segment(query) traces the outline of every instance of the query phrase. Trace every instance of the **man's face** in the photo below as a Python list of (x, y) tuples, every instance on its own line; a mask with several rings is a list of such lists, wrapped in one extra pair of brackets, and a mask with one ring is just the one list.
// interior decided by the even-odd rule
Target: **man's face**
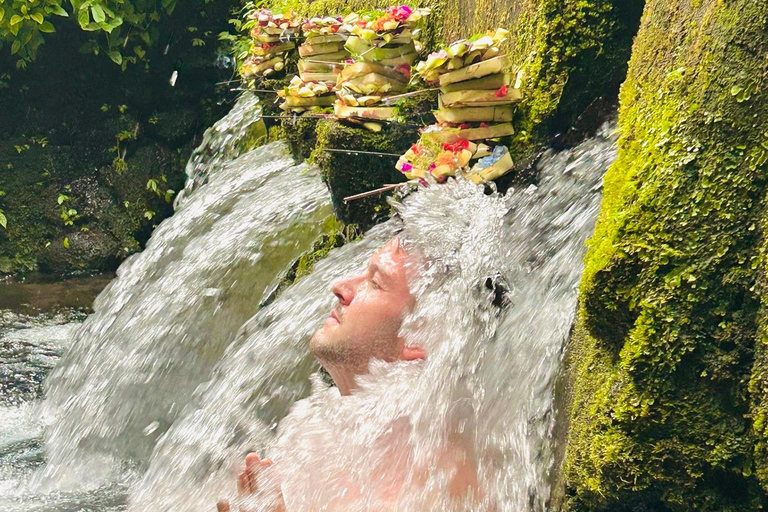
[(332, 290), (338, 300), (331, 314), (310, 341), (310, 350), (324, 366), (345, 367), (360, 373), (364, 372), (371, 357), (389, 361), (409, 358), (403, 356), (404, 342), (398, 335), (404, 315), (413, 307), (414, 301), (408, 287), (405, 264), (407, 255), (394, 238), (371, 258), (364, 273), (341, 280), (333, 285)]

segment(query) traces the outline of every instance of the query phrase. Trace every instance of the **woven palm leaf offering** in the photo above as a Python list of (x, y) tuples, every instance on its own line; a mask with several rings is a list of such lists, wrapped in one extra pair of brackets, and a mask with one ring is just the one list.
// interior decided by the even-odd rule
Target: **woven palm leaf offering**
[(299, 47), (299, 74), (302, 80), (309, 82), (317, 81), (330, 82), (336, 82), (338, 74), (350, 56), (344, 46), (349, 35), (344, 26), (341, 18), (331, 17), (320, 18), (316, 17), (306, 21), (301, 28), (304, 41)]
[(334, 106), (337, 77), (351, 55), (344, 47), (348, 34), (344, 29), (341, 18), (329, 17), (316, 17), (305, 21), (301, 26), (303, 42), (299, 47), (298, 75), (293, 77), (287, 87), (276, 92), (285, 101), (279, 107), (284, 110), (299, 113), (315, 107), (328, 108)]
[(434, 137), (430, 135), (443, 131), (443, 127), (436, 125), (429, 127), (423, 132), (419, 141), (400, 157), (395, 167), (410, 180), (419, 180), (423, 185), (432, 182), (443, 183), (450, 177), (462, 175), (477, 183), (496, 179), (513, 168), (514, 164), (506, 146), (500, 145), (492, 146), (482, 141), (473, 141), (463, 137), (470, 130), (476, 130), (488, 132), (491, 128), (483, 123), (477, 128), (456, 129), (451, 131), (455, 136), (445, 139), (441, 137)]
[(514, 134), (512, 119), (515, 104), (522, 99), (519, 88), (511, 86), (512, 74), (508, 71), (509, 61), (502, 51), (502, 46), (508, 39), (508, 30), (498, 29), (455, 42), (430, 55), (414, 67), (415, 73), (429, 85), (439, 86), (438, 109), (435, 114), (438, 123), (423, 130), (419, 142), (401, 158), (396, 167), (410, 178), (426, 179), (430, 177), (441, 183), (449, 176), (463, 174), (476, 182), (494, 180), (509, 171), (515, 166), (507, 148), (493, 141)]
[[(343, 23), (349, 34), (345, 47), (350, 53), (354, 62), (347, 65), (338, 76), (336, 90), (337, 100), (334, 106), (334, 113), (339, 118), (359, 118), (382, 121), (391, 120), (397, 113), (396, 108), (382, 103), (389, 97), (405, 91), (410, 79), (411, 64), (417, 59), (421, 46), (415, 39), (424, 18), (430, 13), (430, 9), (412, 9), (406, 6), (396, 6), (385, 10), (365, 13), (353, 13), (344, 18)], [(379, 130), (381, 125), (372, 121), (364, 125), (370, 129)]]
[(294, 12), (290, 10), (277, 14), (267, 9), (262, 8), (249, 13), (246, 18), (257, 21), (249, 33), (253, 41), (249, 57), (241, 64), (240, 73), (244, 78), (253, 78), (257, 76), (267, 77), (285, 69), (287, 53), (296, 49), (296, 38), (299, 32), (299, 28), (303, 20), (296, 16)]
[(499, 28), (484, 34), (479, 34), (467, 39), (457, 41), (446, 47), (429, 55), (426, 60), (419, 62), (415, 67), (415, 72), (428, 84), (439, 85), (440, 91), (438, 109), (434, 114), (438, 122), (455, 124), (483, 122), (488, 123), (506, 123), (511, 121), (514, 110), (513, 104), (522, 99), (520, 91), (511, 84), (512, 77), (508, 70), (510, 63), (508, 57), (502, 53), (502, 45), (508, 40), (509, 31)]

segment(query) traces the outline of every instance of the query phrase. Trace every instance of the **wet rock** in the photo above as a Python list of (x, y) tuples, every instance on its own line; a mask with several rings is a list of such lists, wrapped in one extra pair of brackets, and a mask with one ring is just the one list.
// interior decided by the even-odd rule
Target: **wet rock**
[(46, 272), (63, 273), (72, 271), (105, 270), (114, 268), (117, 260), (121, 257), (121, 245), (117, 239), (110, 234), (100, 230), (95, 229), (86, 231), (76, 231), (65, 236), (56, 243), (51, 243), (44, 251), (39, 262), (41, 270)]

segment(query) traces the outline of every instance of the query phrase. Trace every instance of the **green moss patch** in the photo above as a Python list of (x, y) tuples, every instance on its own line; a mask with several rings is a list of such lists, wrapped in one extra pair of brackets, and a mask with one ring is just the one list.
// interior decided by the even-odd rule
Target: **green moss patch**
[(582, 285), (579, 323), (570, 344), (572, 395), (565, 473), (568, 496), (565, 509), (575, 511), (671, 510), (752, 511), (765, 507), (768, 501), (757, 476), (765, 474), (762, 423), (754, 431), (751, 419), (767, 410), (753, 368), (760, 302), (757, 285), (762, 263), (760, 250), (765, 203), (768, 151), (768, 110), (766, 102), (768, 34), (765, 30), (768, 5), (744, 0), (732, 2), (649, 0), (621, 94), (619, 157), (604, 179), (604, 200), (594, 236), (590, 242)]

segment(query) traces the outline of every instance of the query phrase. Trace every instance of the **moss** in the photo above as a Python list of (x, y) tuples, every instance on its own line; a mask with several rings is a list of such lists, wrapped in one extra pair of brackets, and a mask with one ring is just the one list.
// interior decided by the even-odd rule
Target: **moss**
[(294, 261), (273, 291), (265, 297), (260, 306), (266, 306), (272, 302), (287, 288), (301, 278), (311, 273), (316, 263), (326, 257), (330, 251), (359, 238), (361, 234), (357, 226), (353, 224), (346, 225), (332, 215), (327, 217), (320, 228), (320, 235), (314, 242), (310, 248), (302, 254)]
[(318, 118), (310, 116), (292, 116), (281, 120), (281, 132), (290, 143), (295, 158), (299, 160), (305, 160), (309, 158), (316, 145), (317, 141), (316, 129), (319, 121)]
[[(381, 132), (375, 133), (364, 128), (348, 126), (331, 120), (319, 120), (316, 128), (317, 142), (310, 158), (319, 165), (323, 178), (329, 186), (335, 211), (342, 222), (356, 224), (363, 230), (389, 217), (389, 209), (386, 202), (387, 193), (355, 200), (345, 203), (343, 198), (379, 188), (386, 184), (405, 181), (404, 176), (394, 168), (397, 156), (405, 152), (413, 142), (413, 134), (395, 124), (385, 127)], [(375, 156), (353, 151), (362, 151), (388, 153), (396, 156)], [(352, 149), (351, 153), (328, 150), (343, 150)]]
[(325, 258), (332, 249), (340, 247), (348, 242), (353, 241), (359, 237), (358, 231), (356, 225), (346, 225), (334, 217), (329, 217), (326, 222), (323, 229), (325, 234), (314, 245), (311, 250), (306, 253), (299, 258), (296, 264), (293, 279), (295, 281), (311, 273), (316, 263)]
[(748, 511), (763, 509), (768, 502), (758, 479), (766, 475), (763, 423), (749, 419), (765, 417), (766, 406), (760, 352), (753, 371), (760, 304), (757, 283), (762, 258), (759, 250), (764, 219), (768, 152), (768, 110), (766, 100), (768, 35), (765, 30), (768, 5), (748, 0), (721, 1), (651, 0), (647, 5), (621, 94), (619, 156), (604, 179), (604, 199), (594, 235), (590, 242), (581, 290), (578, 326), (569, 346), (572, 390), (565, 467), (567, 494), (565, 511), (675, 510)]

